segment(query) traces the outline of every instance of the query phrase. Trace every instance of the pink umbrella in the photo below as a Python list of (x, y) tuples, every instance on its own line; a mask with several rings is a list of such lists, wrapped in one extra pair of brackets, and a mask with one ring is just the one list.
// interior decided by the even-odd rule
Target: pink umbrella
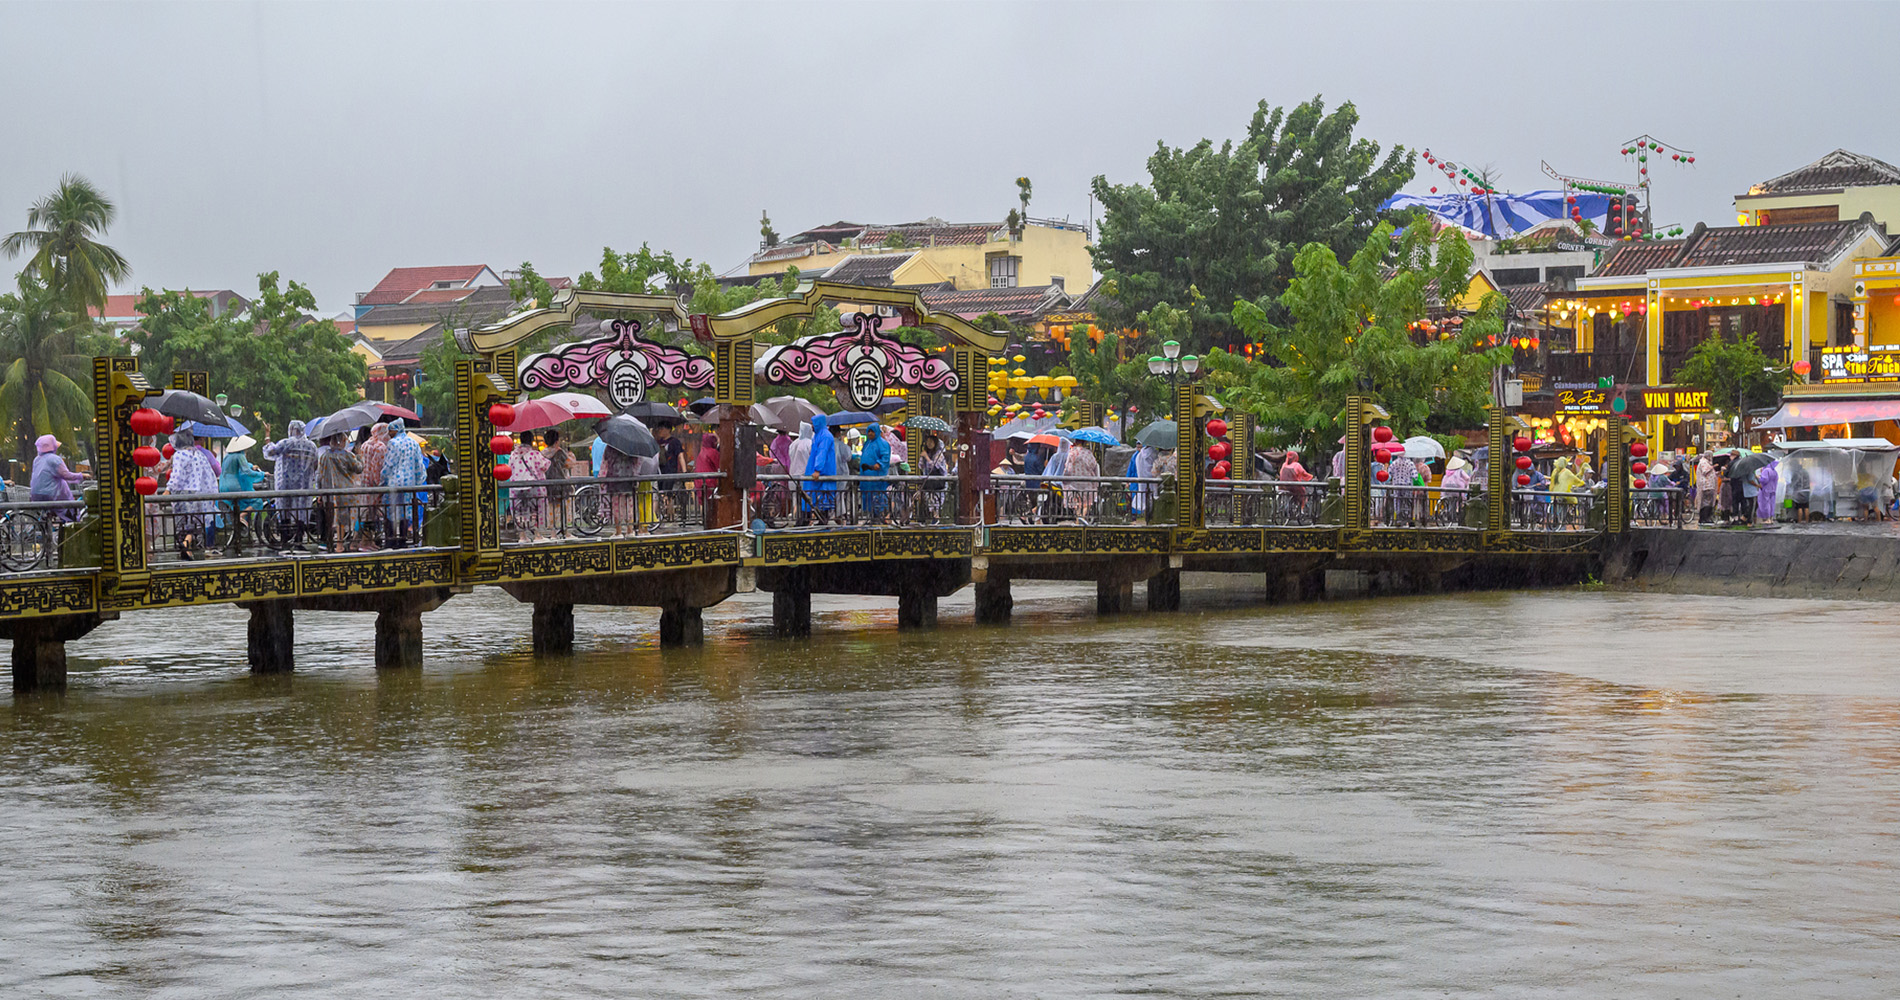
[(518, 432), (550, 427), (565, 421), (581, 419), (596, 419), (611, 416), (614, 411), (594, 397), (574, 392), (563, 392), (514, 404), (515, 420), (504, 429), (513, 432)]
[(399, 418), (409, 422), (419, 424), (421, 419), (418, 414), (411, 410), (392, 404), (378, 401), (372, 403), (381, 413), (383, 417)]

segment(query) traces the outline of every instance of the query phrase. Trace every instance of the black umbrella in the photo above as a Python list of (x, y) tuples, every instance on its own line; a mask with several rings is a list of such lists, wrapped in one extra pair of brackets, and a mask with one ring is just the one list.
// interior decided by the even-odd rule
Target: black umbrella
[(1775, 462), (1775, 458), (1768, 454), (1757, 452), (1746, 452), (1738, 458), (1732, 460), (1726, 473), (1727, 478), (1741, 480), (1745, 482), (1759, 469)]
[(703, 416), (719, 405), (716, 399), (712, 397), (704, 397), (692, 402), (687, 408), (696, 415)]
[(171, 389), (163, 391), (151, 408), (180, 420), (228, 427), (228, 421), (224, 412), (211, 400), (201, 395), (186, 390)]
[(649, 400), (644, 400), (626, 407), (622, 412), (639, 420), (649, 426), (656, 426), (683, 422), (684, 419), (675, 408), (665, 403)]
[(598, 435), (611, 448), (631, 457), (656, 457), (660, 450), (659, 444), (646, 425), (636, 418), (626, 414), (620, 414), (602, 421), (594, 426)]

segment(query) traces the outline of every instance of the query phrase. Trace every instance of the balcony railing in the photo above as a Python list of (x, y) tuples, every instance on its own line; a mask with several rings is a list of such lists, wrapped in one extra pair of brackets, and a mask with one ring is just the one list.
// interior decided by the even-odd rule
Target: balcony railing
[(1514, 489), (1511, 493), (1509, 525), (1513, 530), (1552, 532), (1584, 532), (1599, 526), (1595, 513), (1602, 500), (1602, 494), (1590, 492), (1561, 493)]

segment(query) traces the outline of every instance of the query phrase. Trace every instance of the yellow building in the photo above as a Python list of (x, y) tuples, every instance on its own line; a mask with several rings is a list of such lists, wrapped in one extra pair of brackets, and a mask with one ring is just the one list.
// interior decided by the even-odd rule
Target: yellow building
[(1078, 296), (1094, 282), (1088, 230), (1085, 225), (1053, 220), (1029, 220), (1016, 237), (1001, 223), (950, 223), (931, 219), (902, 225), (868, 225), (840, 222), (795, 234), (779, 245), (762, 249), (746, 261), (748, 276), (777, 275), (794, 266), (805, 276), (861, 284), (909, 286), (949, 284), (958, 290), (1054, 286)]
[(1744, 225), (1772, 225), (1850, 220), (1867, 213), (1894, 232), (1900, 232), (1900, 167), (1839, 148), (1811, 164), (1753, 186), (1748, 193), (1734, 197), (1738, 223)]
[[(1558, 321), (1575, 327), (1575, 352), (1551, 357), (1550, 376), (1559, 383), (1611, 378), (1621, 384), (1674, 385), (1676, 371), (1695, 347), (1713, 335), (1753, 338), (1770, 357), (1811, 379), (1827, 348), (1854, 344), (1853, 294), (1856, 259), (1886, 253), (1889, 241), (1883, 227), (1865, 215), (1850, 221), (1710, 228), (1699, 224), (1684, 240), (1627, 242), (1592, 276), (1578, 280), (1575, 296), (1550, 304)], [(1673, 449), (1687, 445), (1689, 426), (1671, 423), (1662, 447)], [(1651, 419), (1650, 435), (1665, 434), (1662, 420)]]

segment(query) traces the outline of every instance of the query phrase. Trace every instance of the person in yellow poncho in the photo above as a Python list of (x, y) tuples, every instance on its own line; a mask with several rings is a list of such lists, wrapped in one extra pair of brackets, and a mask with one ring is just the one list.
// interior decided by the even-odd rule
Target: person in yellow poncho
[(1587, 481), (1573, 469), (1569, 457), (1559, 457), (1554, 461), (1550, 477), (1550, 491), (1554, 493), (1569, 493), (1576, 492), (1581, 488), (1587, 488)]

